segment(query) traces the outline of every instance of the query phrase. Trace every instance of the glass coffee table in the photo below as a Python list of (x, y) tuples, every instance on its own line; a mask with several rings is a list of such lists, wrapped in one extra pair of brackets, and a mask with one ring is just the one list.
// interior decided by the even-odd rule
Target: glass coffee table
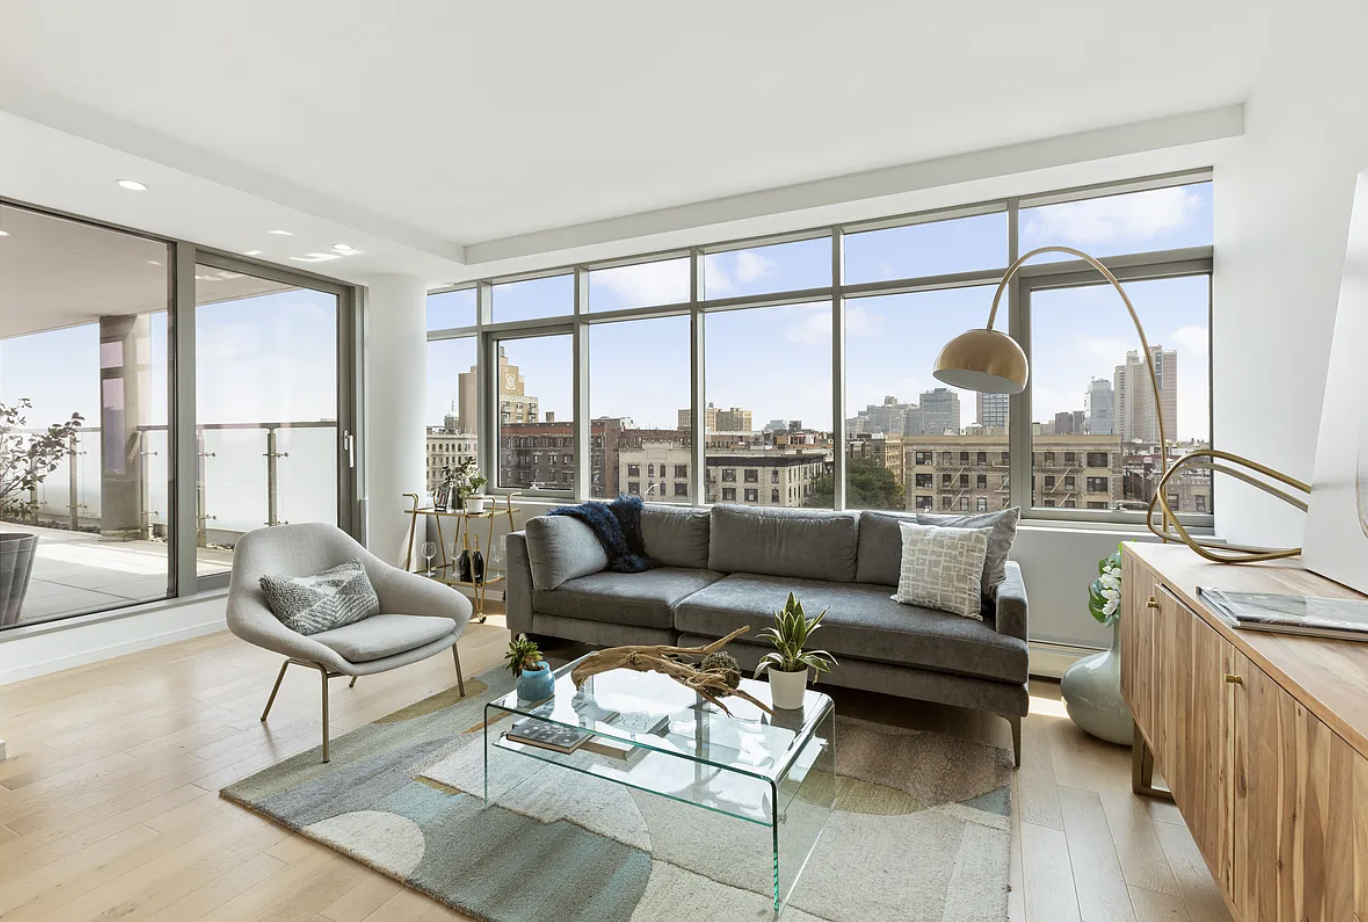
[[(540, 701), (522, 700), (513, 692), (485, 705), (484, 802), (489, 805), (491, 749), (497, 748), (770, 829), (772, 851), (774, 912), (782, 911), (835, 806), (835, 708), (827, 695), (808, 689), (802, 710), (776, 710), (774, 717), (737, 696), (723, 699), (731, 716), (665, 675), (621, 669), (592, 676), (577, 691), (570, 675), (578, 660), (555, 670), (555, 695)], [(743, 689), (767, 705), (771, 702), (768, 682), (742, 679)], [(539, 745), (509, 739), (510, 733), (539, 739)]]

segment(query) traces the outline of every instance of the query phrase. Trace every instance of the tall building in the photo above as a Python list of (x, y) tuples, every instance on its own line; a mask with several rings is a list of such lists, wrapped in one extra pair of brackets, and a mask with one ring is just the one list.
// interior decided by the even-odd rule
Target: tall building
[[(525, 381), (518, 367), (509, 364), (504, 347), (499, 347), (499, 391), (500, 420), (504, 423), (535, 423), (539, 421), (539, 403), (537, 398), (525, 394)], [(470, 371), (459, 373), (458, 380), (459, 426), (461, 431), (473, 434), (478, 433), (477, 395), (478, 391), (478, 368), (472, 367)]]
[[(1114, 376), (1115, 409), (1116, 429), (1123, 441), (1158, 442), (1159, 434), (1154, 398), (1147, 366), (1136, 350), (1127, 352), (1126, 364), (1116, 366)], [(1166, 350), (1160, 345), (1151, 347), (1159, 387), (1164, 426), (1170, 442), (1177, 439), (1177, 351)]]
[(930, 435), (959, 435), (961, 428), (961, 413), (958, 393), (942, 387), (920, 394), (920, 411), (921, 421), (919, 434)]
[(1086, 420), (1086, 414), (1084, 410), (1056, 412), (1051, 433), (1057, 435), (1078, 435), (1085, 434)]
[(1115, 435), (1114, 392), (1112, 381), (1102, 378), (1093, 378), (1084, 393), (1084, 410), (1086, 417), (1086, 433), (1094, 435)]
[(1006, 428), (1009, 424), (1010, 395), (1006, 394), (978, 392), (976, 396), (977, 421), (981, 426)]
[[(752, 410), (734, 407), (727, 409), (720, 409), (709, 403), (705, 410), (705, 432), (753, 432), (752, 420)], [(689, 430), (692, 423), (692, 411), (688, 409), (681, 409), (677, 411), (678, 429)]]
[(918, 405), (899, 402), (895, 396), (886, 396), (882, 404), (871, 404), (847, 420), (847, 432), (854, 434), (883, 434), (900, 435), (919, 432), (918, 413)]

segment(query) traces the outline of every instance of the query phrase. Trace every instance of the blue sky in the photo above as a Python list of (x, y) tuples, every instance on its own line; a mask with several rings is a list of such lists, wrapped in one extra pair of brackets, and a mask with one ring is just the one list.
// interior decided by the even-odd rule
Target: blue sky
[[(815, 428), (832, 425), (830, 302), (712, 313), (705, 320), (708, 400), (718, 406), (750, 408), (757, 426), (774, 418), (798, 419)], [(908, 402), (936, 385), (930, 371), (938, 350), (953, 336), (985, 322), (993, 293), (989, 287), (849, 300), (846, 308), (847, 415), (891, 395)], [(1044, 245), (1067, 245), (1101, 256), (1211, 244), (1213, 191), (1208, 183), (1027, 209), (1020, 212), (1022, 252)], [(1092, 377), (1108, 377), (1138, 341), (1121, 302), (1108, 287), (1040, 292), (1034, 305), (1033, 417), (1044, 421), (1060, 410), (1082, 409), (1083, 391)], [(673, 426), (677, 409), (688, 404), (688, 324), (682, 317), (592, 327), (590, 398), (593, 415), (630, 416), (641, 426)], [(845, 251), (846, 278), (852, 282), (1001, 268), (1008, 262), (1006, 216), (997, 214), (849, 235)], [(1207, 385), (1207, 286), (1205, 278), (1127, 284), (1153, 343), (1179, 351), (1179, 438), (1205, 437), (1209, 432)], [(830, 242), (818, 239), (705, 256), (705, 294), (718, 299), (829, 285)], [(678, 302), (688, 298), (687, 259), (595, 271), (590, 277), (590, 309), (595, 311)], [(571, 347), (569, 336), (507, 342), (509, 360), (521, 367), (530, 393), (559, 418), (568, 418), (571, 401)], [(496, 322), (572, 312), (572, 280), (566, 276), (496, 286), (493, 309)], [(430, 352), (428, 416), (436, 425), (456, 393), (455, 375), (442, 367), (440, 352)], [(432, 329), (456, 325), (445, 318), (474, 316), (473, 293), (435, 296)], [(975, 421), (973, 394), (963, 394), (962, 423)], [(473, 361), (473, 346), (461, 356), (461, 371)]]

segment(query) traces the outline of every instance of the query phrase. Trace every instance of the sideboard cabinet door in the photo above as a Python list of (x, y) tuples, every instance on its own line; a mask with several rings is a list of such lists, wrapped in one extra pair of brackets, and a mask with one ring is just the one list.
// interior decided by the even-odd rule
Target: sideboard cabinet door
[(1235, 696), (1233, 900), (1245, 922), (1339, 922), (1368, 918), (1368, 762), (1242, 654), (1236, 654), (1235, 666), (1241, 681)]
[(1156, 657), (1158, 622), (1157, 584), (1149, 570), (1135, 561), (1129, 553), (1123, 553), (1122, 616), (1120, 624), (1121, 638), (1121, 684), (1123, 696), (1130, 708), (1136, 722), (1148, 735), (1155, 732), (1157, 712), (1156, 701), (1159, 684)]

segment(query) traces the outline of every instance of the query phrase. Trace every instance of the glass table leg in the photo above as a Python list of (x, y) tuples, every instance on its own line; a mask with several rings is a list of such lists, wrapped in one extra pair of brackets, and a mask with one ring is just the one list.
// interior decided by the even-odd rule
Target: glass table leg
[(787, 775), (780, 779), (775, 789), (773, 824), (773, 841), (775, 865), (775, 912), (779, 914), (787, 903), (802, 872), (812, 854), (836, 804), (835, 712), (833, 707), (819, 722), (812, 736), (794, 761)]

